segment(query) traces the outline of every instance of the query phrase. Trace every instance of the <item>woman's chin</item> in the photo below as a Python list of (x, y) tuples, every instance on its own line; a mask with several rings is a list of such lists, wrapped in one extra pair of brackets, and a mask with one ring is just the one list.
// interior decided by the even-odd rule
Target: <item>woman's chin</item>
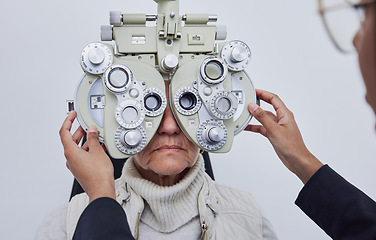
[(170, 176), (177, 175), (183, 172), (186, 168), (190, 167), (192, 166), (189, 166), (187, 161), (184, 160), (184, 158), (177, 158), (169, 156), (164, 157), (166, 158), (158, 158), (161, 160), (156, 161), (155, 159), (154, 161), (149, 163), (149, 166), (150, 170), (159, 175), (164, 176)]

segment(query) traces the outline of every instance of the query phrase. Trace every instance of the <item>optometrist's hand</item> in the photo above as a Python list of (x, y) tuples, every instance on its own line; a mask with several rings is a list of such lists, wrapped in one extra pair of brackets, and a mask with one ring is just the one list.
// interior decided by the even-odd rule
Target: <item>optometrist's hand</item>
[(299, 129), (292, 113), (278, 96), (269, 92), (261, 90), (256, 90), (257, 96), (263, 101), (273, 106), (276, 113), (265, 111), (256, 104), (253, 103), (249, 104), (248, 108), (251, 113), (262, 125), (248, 125), (245, 130), (262, 134), (264, 136), (269, 140), (278, 156), (283, 163), (288, 169), (299, 177), (304, 184), (308, 181), (313, 174), (323, 165), (307, 148), (305, 145)]
[(100, 144), (98, 138), (97, 128), (93, 126), (89, 127), (87, 135), (87, 142), (81, 147), (77, 146), (86, 132), (80, 127), (76, 130), (73, 136), (70, 131), (77, 114), (74, 110), (65, 120), (59, 132), (61, 141), (64, 148), (64, 154), (67, 160), (66, 165), (89, 196), (90, 202), (101, 197), (109, 197), (115, 199), (114, 174), (114, 170), (111, 161)]

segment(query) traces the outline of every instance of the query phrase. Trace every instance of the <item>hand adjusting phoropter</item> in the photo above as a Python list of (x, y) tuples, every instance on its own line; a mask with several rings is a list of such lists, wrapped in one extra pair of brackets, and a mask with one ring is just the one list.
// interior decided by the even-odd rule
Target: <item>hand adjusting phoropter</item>
[[(218, 21), (216, 15), (200, 14), (191, 14), (179, 15), (179, 0), (155, 0), (158, 4), (158, 15), (126, 14), (119, 12), (110, 12), (110, 26), (101, 26), (101, 40), (109, 43), (96, 42), (88, 44), (81, 52), (81, 65), (85, 73), (77, 89), (74, 103), (80, 125), (86, 130), (91, 125), (96, 125), (99, 131), (100, 140), (105, 143), (109, 153), (114, 158), (123, 158), (137, 153), (143, 149), (154, 135), (161, 121), (165, 107), (169, 104), (179, 125), (188, 138), (201, 148), (210, 152), (225, 152), (230, 151), (234, 135), (243, 130), (251, 118), (246, 106), (251, 102), (257, 102), (254, 86), (244, 70), (249, 63), (251, 55), (249, 47), (242, 41), (223, 42), (227, 34), (225, 28), (209, 23)], [(170, 80), (170, 103), (167, 104), (164, 80)], [(154, 22), (154, 25), (146, 22)]]

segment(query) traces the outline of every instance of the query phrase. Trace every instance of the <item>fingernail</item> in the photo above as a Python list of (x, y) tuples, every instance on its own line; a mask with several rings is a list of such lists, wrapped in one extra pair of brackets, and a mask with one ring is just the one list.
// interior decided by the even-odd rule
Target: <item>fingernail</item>
[(256, 110), (258, 109), (256, 108), (260, 107), (255, 103), (250, 103), (249, 106), (250, 111), (253, 112)]
[(96, 133), (97, 132), (97, 128), (95, 126), (91, 126), (88, 128), (88, 132), (92, 132)]

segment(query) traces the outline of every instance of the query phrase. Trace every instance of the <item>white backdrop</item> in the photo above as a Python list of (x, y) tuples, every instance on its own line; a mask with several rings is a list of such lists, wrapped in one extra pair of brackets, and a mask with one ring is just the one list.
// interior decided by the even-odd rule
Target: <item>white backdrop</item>
[[(2, 239), (33, 239), (36, 230), (46, 215), (58, 207), (68, 202), (73, 178), (66, 168), (58, 131), (66, 113), (65, 99), (72, 99), (74, 90), (82, 74), (79, 64), (79, 53), (87, 43), (99, 40), (99, 26), (108, 24), (108, 12), (112, 10), (134, 13), (156, 13), (156, 4), (151, 0), (114, 0), (110, 1), (88, 0), (73, 1), (21, 0), (4, 0), (0, 10), (1, 36), (0, 50), (2, 94), (1, 132), (0, 203), (0, 228)], [(229, 40), (239, 39), (247, 42), (253, 52), (252, 62), (247, 70), (256, 87), (277, 93), (294, 113), (308, 147), (321, 161), (329, 164), (354, 184), (376, 199), (375, 179), (376, 159), (374, 123), (376, 119), (364, 99), (364, 90), (355, 55), (346, 56), (337, 52), (326, 35), (316, 10), (316, 2), (312, 0), (261, 1), (251, 0), (180, 0), (180, 13), (218, 13), (219, 24), (227, 25)], [(260, 135), (249, 133), (242, 133), (236, 137), (231, 153), (211, 156), (217, 182), (247, 190), (254, 195), (272, 223), (280, 239), (299, 240), (330, 239), (293, 204), (302, 186), (300, 180), (288, 171), (277, 157), (268, 141)]]

